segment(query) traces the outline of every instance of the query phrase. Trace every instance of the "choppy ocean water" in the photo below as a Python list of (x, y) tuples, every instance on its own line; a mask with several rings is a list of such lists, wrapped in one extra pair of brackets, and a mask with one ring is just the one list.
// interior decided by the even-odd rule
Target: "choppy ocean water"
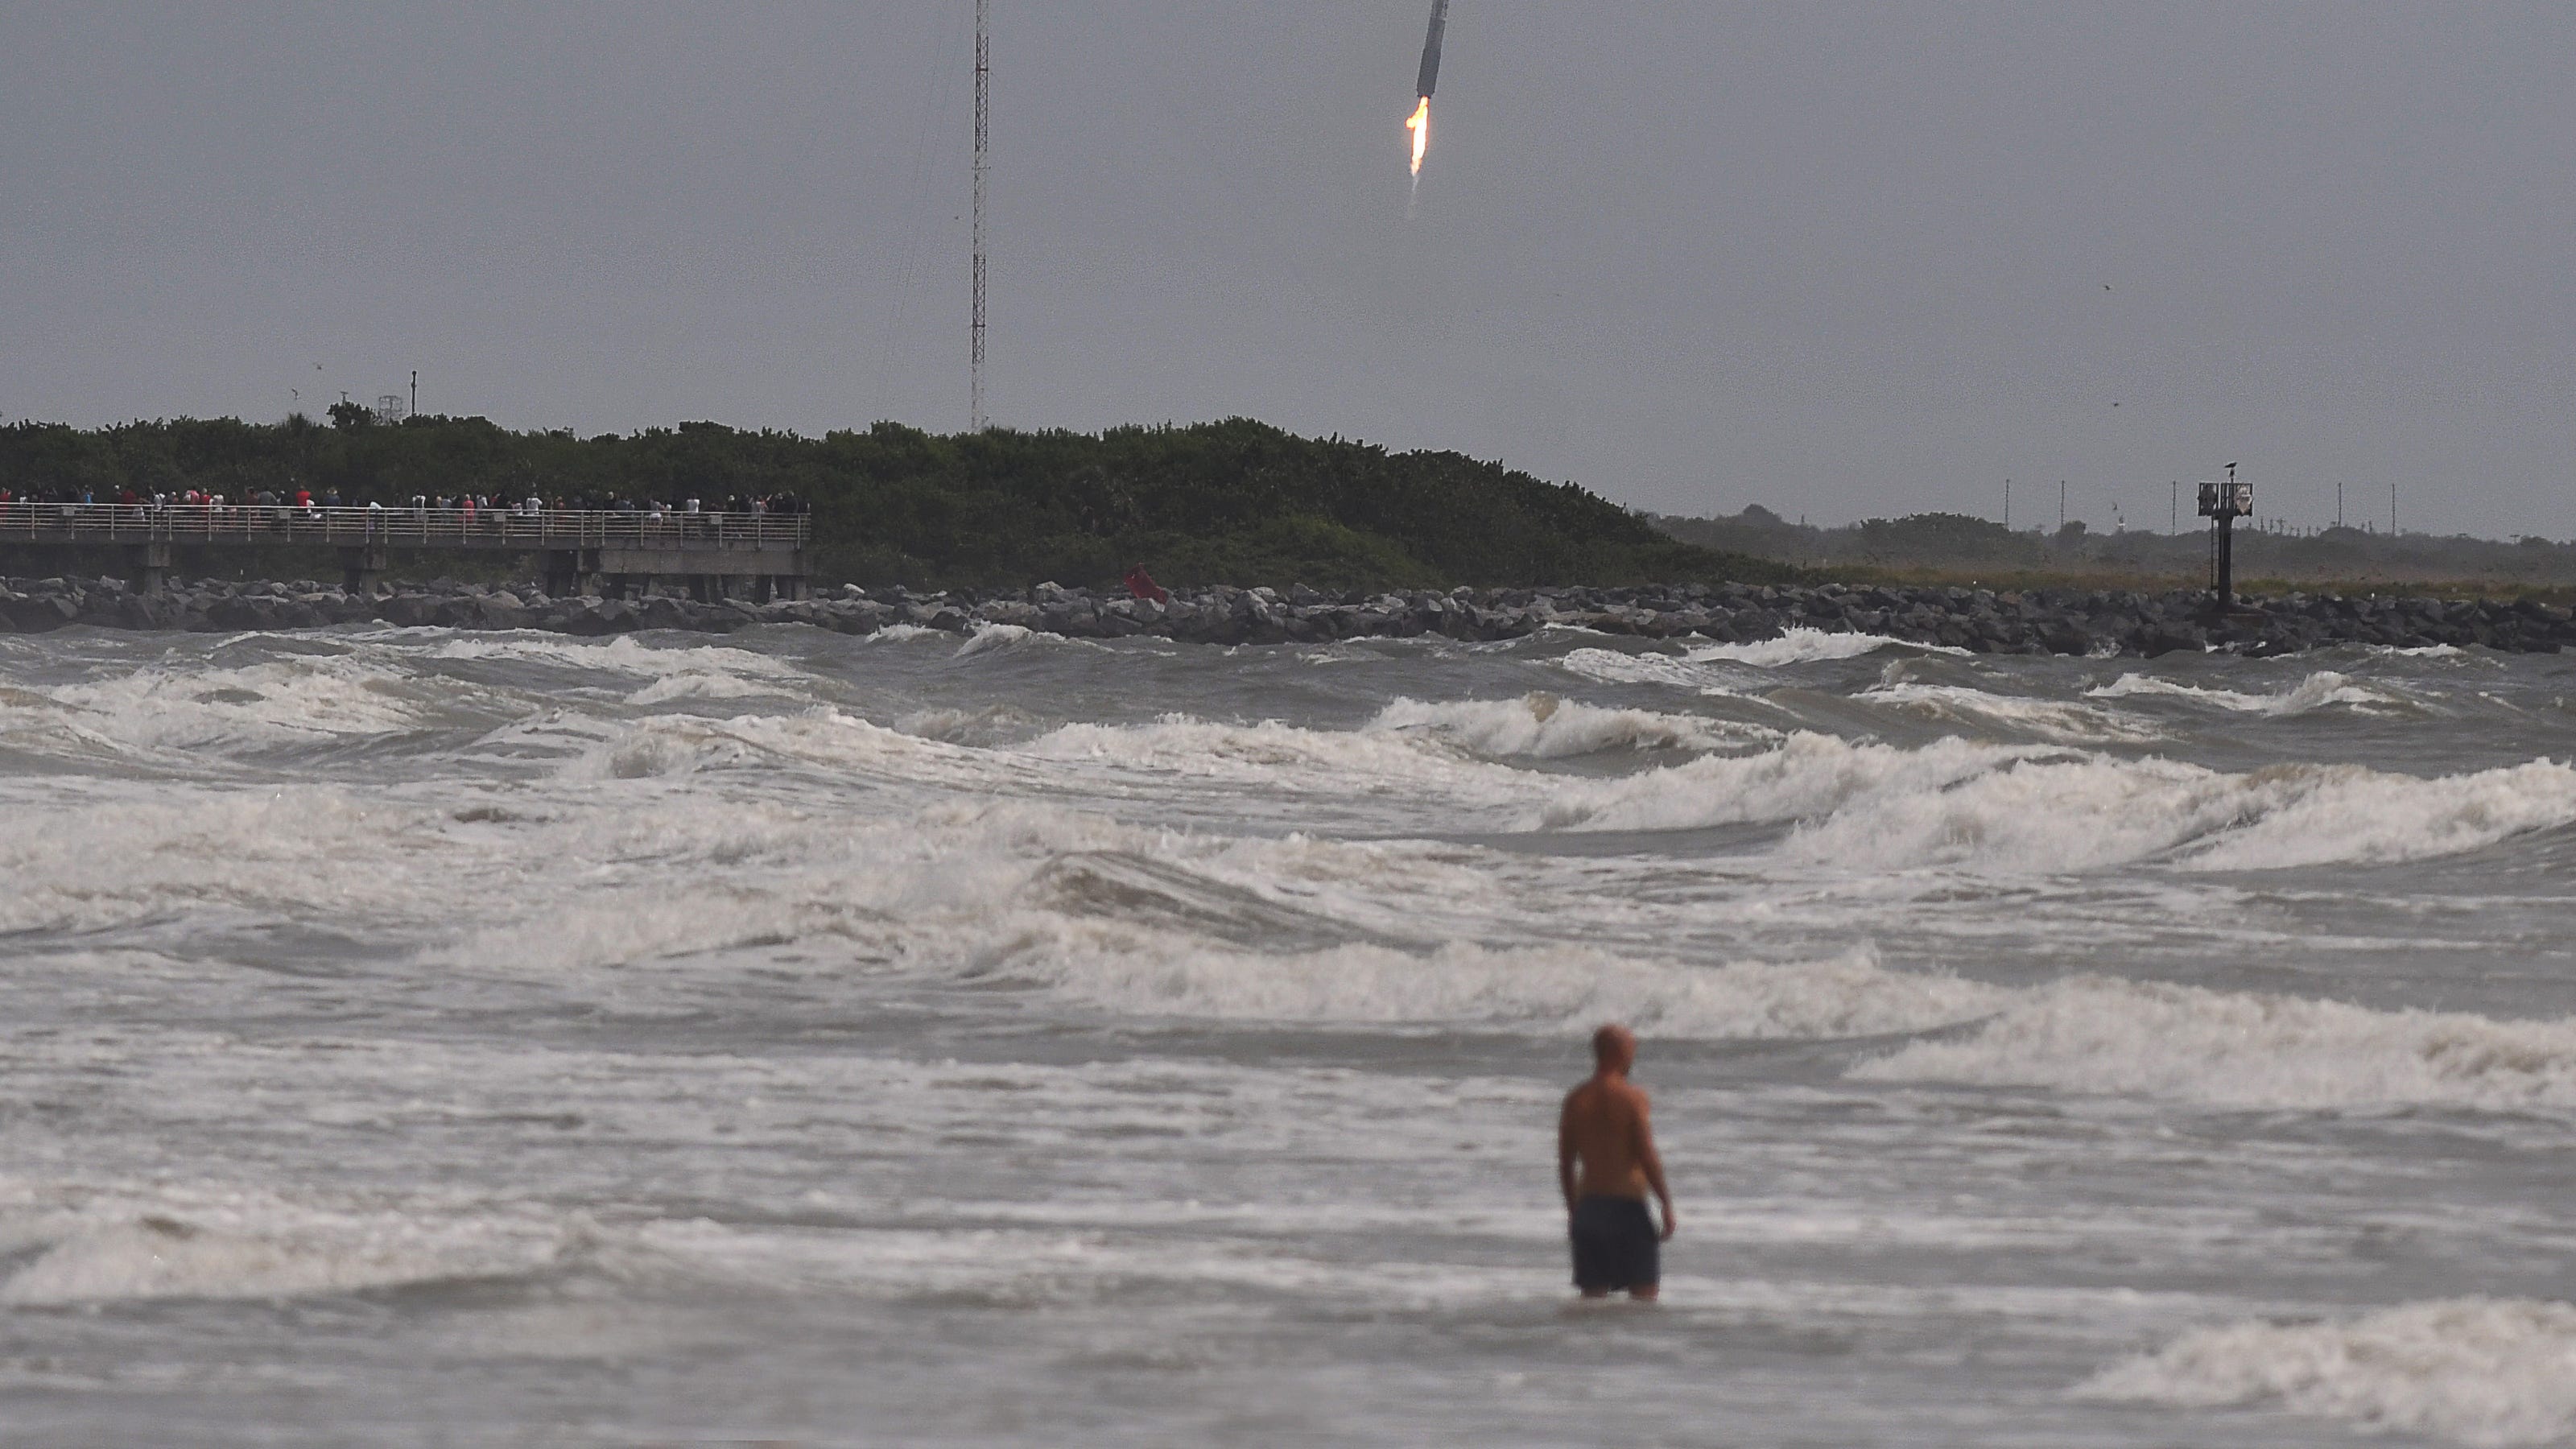
[[(799, 1443), (2248, 1445), (2549, 1442), (2576, 1433), (2576, 948), (2576, 661), (2353, 649), (2275, 661), (1978, 659), (1844, 635), (1697, 649), (1560, 632), (1494, 646), (1419, 639), (1271, 649), (785, 629), (704, 640), (393, 631), (0, 637), (0, 1435), (20, 1443), (402, 1444), (751, 1440)], [(1555, 1097), (1582, 1072), (1581, 1032), (1609, 1016), (1635, 1023), (1682, 1214), (1659, 1308), (1572, 1309), (1550, 1161)]]

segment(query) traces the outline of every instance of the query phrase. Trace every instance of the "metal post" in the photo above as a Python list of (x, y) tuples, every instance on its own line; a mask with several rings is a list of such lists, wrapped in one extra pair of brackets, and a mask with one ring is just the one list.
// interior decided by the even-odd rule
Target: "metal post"
[(989, 143), (989, 0), (976, 0), (975, 80), (972, 221), (972, 310), (970, 356), (970, 430), (980, 432), (985, 428), (984, 375), (986, 324), (987, 264), (985, 209)]
[(2004, 481), (2004, 500), (2003, 525), (2009, 533), (2011, 526), (2011, 480), (2007, 477)]

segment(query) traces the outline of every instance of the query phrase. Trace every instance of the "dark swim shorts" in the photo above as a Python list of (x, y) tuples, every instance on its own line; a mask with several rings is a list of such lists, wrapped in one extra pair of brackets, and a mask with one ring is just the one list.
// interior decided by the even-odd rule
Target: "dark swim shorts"
[(1645, 1202), (1638, 1199), (1589, 1195), (1578, 1201), (1569, 1220), (1575, 1287), (1586, 1292), (1616, 1291), (1655, 1286), (1659, 1280), (1659, 1235)]

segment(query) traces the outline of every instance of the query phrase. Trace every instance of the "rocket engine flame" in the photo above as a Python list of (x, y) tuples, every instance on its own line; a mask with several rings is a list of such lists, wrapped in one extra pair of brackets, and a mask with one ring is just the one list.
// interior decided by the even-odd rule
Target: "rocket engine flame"
[(1411, 189), (1408, 195), (1407, 218), (1412, 218), (1418, 197), (1420, 177), (1428, 147), (1430, 100), (1435, 91), (1440, 63), (1448, 0), (1433, 0), (1417, 80), (1418, 106), (1404, 125), (1411, 133)]

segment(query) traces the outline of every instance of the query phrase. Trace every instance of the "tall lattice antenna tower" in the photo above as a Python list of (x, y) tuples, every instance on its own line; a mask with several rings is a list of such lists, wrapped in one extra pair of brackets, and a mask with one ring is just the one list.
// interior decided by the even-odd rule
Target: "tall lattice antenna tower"
[(987, 423), (984, 395), (987, 271), (986, 228), (986, 183), (989, 155), (989, 101), (990, 79), (989, 36), (990, 0), (976, 0), (974, 143), (972, 171), (972, 310), (970, 356), (971, 392), (971, 429), (980, 433)]

